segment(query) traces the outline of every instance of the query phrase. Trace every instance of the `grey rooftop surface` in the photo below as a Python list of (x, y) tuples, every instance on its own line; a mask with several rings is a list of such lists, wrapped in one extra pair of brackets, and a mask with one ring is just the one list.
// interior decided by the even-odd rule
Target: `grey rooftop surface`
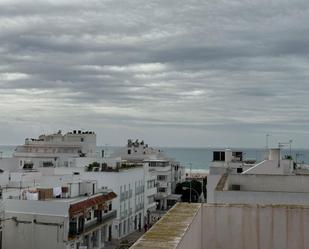
[(57, 216), (64, 217), (68, 217), (69, 203), (63, 202), (44, 201), (24, 200), (20, 200), (8, 199), (4, 201), (4, 203), (6, 212), (13, 213), (35, 214), (40, 215)]
[(146, 233), (130, 248), (133, 249), (147, 249), (151, 248), (154, 249), (174, 249), (178, 245), (189, 226), (201, 207), (201, 204), (194, 203), (178, 203), (165, 215)]

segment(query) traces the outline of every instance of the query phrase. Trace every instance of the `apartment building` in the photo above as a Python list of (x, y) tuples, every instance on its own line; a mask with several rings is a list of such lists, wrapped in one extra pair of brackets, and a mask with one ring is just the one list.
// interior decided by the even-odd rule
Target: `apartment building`
[(19, 168), (24, 169), (35, 169), (41, 167), (74, 167), (93, 162), (97, 156), (96, 149), (96, 134), (92, 131), (73, 130), (72, 132), (68, 132), (64, 134), (60, 131), (53, 134), (41, 135), (37, 138), (26, 138), (24, 144), (16, 147), (15, 151), (13, 154), (13, 158), (18, 159)]
[(157, 189), (157, 193), (155, 197), (157, 204), (157, 209), (163, 210), (167, 210), (175, 201), (175, 195), (173, 195), (176, 185), (180, 182), (185, 180), (185, 167), (180, 165), (179, 163), (172, 159), (166, 156), (161, 150), (150, 147), (142, 141), (129, 139), (127, 145), (117, 151), (110, 156), (112, 157), (119, 158), (128, 162), (140, 162), (149, 164), (149, 169), (156, 175)]
[[(93, 193), (93, 183), (85, 183), (84, 185), (68, 183), (68, 186), (49, 188), (51, 187), (40, 187), (28, 189), (24, 189), (20, 199), (6, 199), (4, 202), (4, 211), (2, 241), (3, 248), (9, 249), (22, 248), (27, 248), (38, 249), (42, 248), (59, 249), (77, 249), (81, 248), (96, 249), (104, 248), (106, 242), (112, 239), (112, 225), (113, 221), (116, 217), (116, 210), (113, 209), (113, 201), (116, 197), (115, 193), (111, 191)], [(48, 243), (45, 242), (48, 237)]]

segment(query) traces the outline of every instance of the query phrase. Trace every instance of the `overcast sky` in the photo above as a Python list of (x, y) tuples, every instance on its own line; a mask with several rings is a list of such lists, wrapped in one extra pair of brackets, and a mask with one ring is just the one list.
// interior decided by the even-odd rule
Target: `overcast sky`
[(0, 144), (21, 144), (25, 138), (60, 129), (64, 131), (80, 128), (97, 131), (99, 144), (123, 145), (129, 137), (145, 139), (149, 144), (163, 146), (207, 146), (260, 147), (265, 146), (265, 134), (271, 134), (272, 145), (293, 139), (295, 147), (309, 147), (309, 0), (206, 0), (200, 1), (188, 0), (136, 1), (100, 0), (60, 1), (0, 0)]

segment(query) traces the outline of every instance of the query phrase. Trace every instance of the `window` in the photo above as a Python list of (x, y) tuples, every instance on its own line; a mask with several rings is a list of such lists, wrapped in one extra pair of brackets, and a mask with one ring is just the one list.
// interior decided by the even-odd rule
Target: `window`
[(213, 161), (225, 161), (225, 152), (223, 151), (214, 151), (213, 154)]
[(82, 142), (84, 142), (84, 138), (83, 137), (79, 140)]
[(87, 221), (91, 220), (91, 211), (89, 211), (86, 215), (86, 219)]
[(165, 193), (165, 188), (158, 188), (158, 192)]
[(232, 154), (235, 159), (235, 160), (240, 161), (244, 160), (243, 159), (243, 153), (241, 152), (233, 152)]
[(164, 175), (158, 175), (157, 178), (157, 180), (161, 181), (165, 181), (166, 180), (166, 176)]

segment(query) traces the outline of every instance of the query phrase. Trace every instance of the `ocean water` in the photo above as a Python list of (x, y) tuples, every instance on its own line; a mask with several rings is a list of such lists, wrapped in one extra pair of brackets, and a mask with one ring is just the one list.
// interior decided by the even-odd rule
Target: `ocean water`
[[(175, 159), (188, 168), (190, 168), (190, 164), (192, 167), (192, 169), (208, 169), (213, 156), (213, 151), (218, 150), (222, 150), (222, 148), (169, 148), (159, 147), (163, 152), (170, 157)], [(230, 148), (234, 151), (244, 151), (244, 159), (253, 159), (259, 161), (263, 160), (265, 156), (265, 149), (261, 148), (255, 148), (257, 149), (249, 148)], [(309, 149), (292, 149), (292, 157), (300, 163), (301, 162), (309, 164)], [(7, 157), (11, 157), (14, 150), (17, 146), (10, 146), (0, 145), (0, 157)], [(120, 147), (102, 146), (98, 146), (98, 153), (101, 154), (101, 150), (104, 150), (107, 156)], [(289, 150), (283, 150), (282, 155), (289, 155)]]

